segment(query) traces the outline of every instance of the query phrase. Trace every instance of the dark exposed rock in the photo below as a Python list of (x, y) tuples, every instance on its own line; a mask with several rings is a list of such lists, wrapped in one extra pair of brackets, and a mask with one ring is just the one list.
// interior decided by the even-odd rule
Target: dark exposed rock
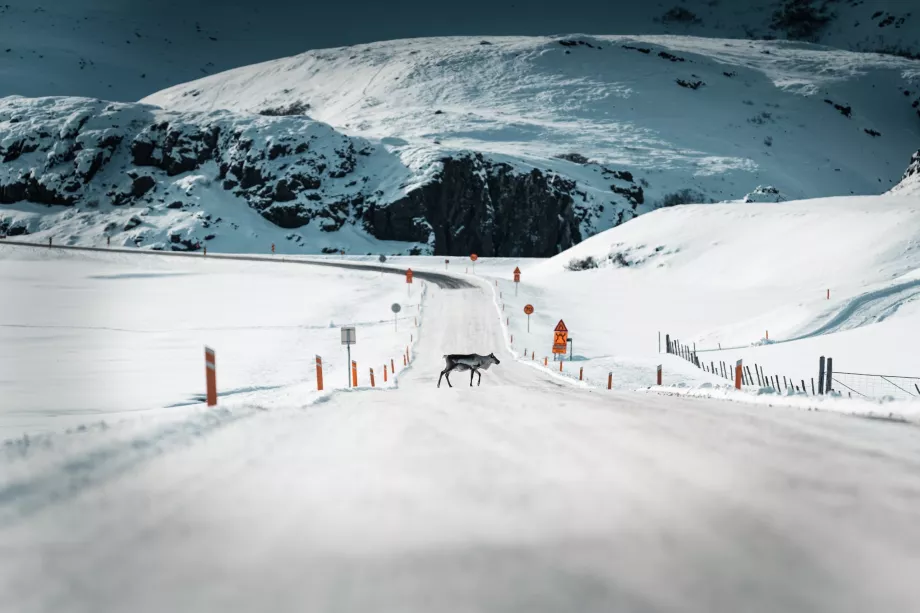
[(128, 231), (132, 230), (140, 226), (144, 222), (137, 216), (132, 216), (126, 224), (124, 225), (123, 230)]
[(672, 62), (685, 62), (686, 59), (667, 52), (659, 52), (658, 56), (664, 59), (668, 60)]
[(902, 183), (906, 182), (909, 180), (920, 181), (920, 151), (918, 151), (912, 155), (911, 162), (904, 174), (902, 178)]
[(624, 49), (637, 51), (639, 52), (647, 55), (651, 53), (651, 49), (649, 48), (644, 48), (627, 45), (621, 45)]
[(156, 184), (155, 179), (149, 176), (139, 176), (133, 180), (131, 194), (135, 198), (139, 198), (143, 196), (152, 189), (153, 189)]
[(554, 157), (575, 163), (583, 165), (588, 163), (589, 159), (583, 155), (576, 152), (566, 153), (559, 154)]
[(269, 221), (283, 228), (287, 228), (292, 229), (301, 227), (307, 224), (311, 220), (312, 216), (306, 208), (299, 204), (274, 204), (261, 212), (262, 216)]
[(291, 116), (306, 115), (312, 106), (308, 103), (296, 101), (285, 106), (267, 108), (259, 111), (259, 115), (276, 117), (283, 116)]
[(705, 84), (704, 82), (699, 80), (695, 81), (689, 81), (682, 79), (676, 79), (676, 83), (682, 87), (687, 88), (694, 90), (698, 89)]
[(434, 254), (466, 254), (475, 252), (484, 256), (502, 256), (543, 257), (552, 255), (581, 241), (579, 225), (572, 208), (572, 193), (576, 192), (574, 182), (558, 176), (549, 176), (536, 170), (522, 175), (506, 164), (491, 162), (477, 154), (442, 160), (443, 168), (434, 181), (410, 193), (404, 198), (385, 207), (371, 205), (365, 215), (365, 225), (376, 238), (425, 243), (433, 236)]

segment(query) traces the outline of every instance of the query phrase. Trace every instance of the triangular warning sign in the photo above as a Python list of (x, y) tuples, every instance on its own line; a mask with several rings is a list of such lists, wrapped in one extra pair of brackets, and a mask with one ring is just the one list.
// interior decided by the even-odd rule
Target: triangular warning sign
[(520, 267), (516, 267), (514, 271), (513, 270), (513, 274), (518, 275), (522, 274), (519, 268)]
[(563, 320), (560, 320), (556, 327), (555, 327), (554, 331), (559, 332), (566, 332), (568, 331), (566, 326), (565, 325)]

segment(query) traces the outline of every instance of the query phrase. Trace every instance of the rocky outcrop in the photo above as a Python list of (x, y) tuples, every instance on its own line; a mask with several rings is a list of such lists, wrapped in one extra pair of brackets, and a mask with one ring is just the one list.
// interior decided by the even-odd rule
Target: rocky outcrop
[[(353, 225), (377, 239), (413, 243), (406, 248), (434, 254), (547, 257), (570, 247), (607, 222), (600, 219), (607, 204), (607, 218), (619, 223), (635, 215), (645, 196), (631, 172), (608, 169), (581, 156), (564, 155), (555, 161), (596, 180), (603, 189), (579, 187), (571, 175), (471, 152), (429, 159), (410, 171), (399, 156), (304, 117), (280, 117), (228, 112), (171, 112), (150, 106), (71, 98), (0, 100), (0, 160), (0, 204), (26, 202), (69, 207), (92, 218), (113, 214), (99, 231), (109, 236), (128, 233), (122, 242), (157, 249), (194, 250), (225, 232), (245, 232), (255, 238), (253, 221), (225, 219), (219, 208), (241, 202), (277, 227), (294, 230), (311, 225), (330, 235)], [(137, 214), (130, 213), (132, 207), (144, 209)]]
[(900, 182), (892, 191), (896, 193), (901, 192), (920, 192), (920, 150), (912, 155), (911, 161), (904, 174)]
[(912, 179), (920, 180), (920, 151), (913, 154), (911, 162), (902, 178), (902, 181), (906, 181)]
[(549, 175), (535, 169), (525, 173), (516, 172), (509, 164), (491, 162), (478, 153), (463, 157), (442, 159), (442, 169), (432, 182), (412, 192), (405, 197), (384, 207), (374, 206), (368, 209), (364, 219), (369, 232), (378, 238), (389, 240), (428, 242), (436, 255), (464, 254), (475, 253), (486, 256), (548, 257), (572, 246), (582, 240), (573, 204), (575, 182), (557, 175)]

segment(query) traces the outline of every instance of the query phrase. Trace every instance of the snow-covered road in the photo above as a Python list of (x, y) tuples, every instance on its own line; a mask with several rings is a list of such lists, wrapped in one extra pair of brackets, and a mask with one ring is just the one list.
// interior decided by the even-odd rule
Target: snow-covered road
[[(29, 497), (28, 484), (0, 494), (0, 603), (15, 612), (310, 611), (399, 612), (548, 611), (851, 612), (920, 610), (920, 437), (912, 426), (780, 408), (581, 389), (514, 360), (505, 347), (489, 288), (444, 289), (431, 286), (414, 362), (391, 391), (337, 392), (320, 403), (298, 409), (244, 412), (217, 422), (198, 440), (149, 457), (88, 486), (78, 479), (28, 508), (16, 503)], [(454, 388), (435, 388), (445, 352), (494, 352), (501, 359), (472, 390), (462, 372), (453, 375)], [(48, 473), (34, 487), (68, 475)], [(84, 460), (106, 464), (105, 455)]]

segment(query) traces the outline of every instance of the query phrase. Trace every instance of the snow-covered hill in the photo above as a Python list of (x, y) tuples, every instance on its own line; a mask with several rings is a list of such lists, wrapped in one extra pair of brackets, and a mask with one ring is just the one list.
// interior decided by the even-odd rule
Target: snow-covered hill
[[(102, 231), (137, 225), (120, 205), (134, 202), (148, 207), (148, 233), (120, 235), (115, 239), (145, 246), (191, 248), (211, 237), (217, 249), (264, 251), (266, 241), (294, 251), (406, 252), (530, 256), (551, 256), (598, 232), (656, 208), (691, 202), (796, 199), (831, 195), (876, 194), (895, 186), (920, 139), (920, 67), (906, 59), (835, 51), (800, 43), (735, 41), (678, 37), (580, 37), (569, 38), (423, 39), (320, 51), (228, 72), (161, 92), (136, 105), (109, 104), (85, 99), (7, 99), (0, 119), (4, 163), (0, 167), (1, 202), (69, 205), (68, 210), (41, 212), (19, 204), (0, 209), (5, 225), (78, 243), (99, 243)], [(291, 233), (254, 225), (245, 205)], [(234, 222), (214, 230), (215, 219)], [(115, 222), (103, 219), (112, 204)]]
[(424, 0), (402, 0), (397, 11), (390, 4), (367, 0), (344, 3), (294, 3), (287, 0), (263, 0), (257, 3), (219, 0), (136, 2), (108, 0), (31, 0), (0, 5), (0, 95), (66, 95), (132, 101), (157, 90), (209, 74), (314, 49), (420, 36), (450, 36), (545, 35), (567, 32), (634, 34), (671, 34), (752, 39), (772, 37), (812, 41), (842, 49), (920, 54), (920, 16), (907, 0), (668, 0), (656, 2), (615, 2), (607, 0), (577, 0), (560, 6), (557, 0), (530, 0), (524, 10), (518, 2), (496, 3), (489, 0), (468, 0), (457, 10), (434, 7)]
[[(537, 358), (548, 353), (554, 325), (563, 318), (575, 342), (577, 364), (565, 365), (570, 375), (584, 365), (585, 376), (601, 382), (611, 370), (617, 389), (650, 386), (655, 366), (665, 360), (666, 383), (713, 384), (719, 381), (678, 358), (668, 361), (658, 353), (658, 332), (697, 349), (702, 362), (758, 364), (772, 374), (791, 377), (796, 383), (817, 376), (818, 356), (832, 356), (837, 371), (920, 377), (920, 355), (905, 341), (920, 327), (920, 205), (915, 195), (894, 192), (880, 196), (842, 197), (778, 203), (741, 203), (685, 206), (659, 210), (595, 236), (551, 259), (507, 264), (494, 271), (481, 265), (479, 273), (496, 275), (518, 350), (535, 347)], [(514, 264), (524, 269), (519, 293), (510, 286)], [(537, 308), (529, 324), (520, 309), (529, 302)], [(871, 390), (850, 382), (856, 397)], [(912, 395), (919, 379), (906, 382)]]
[[(739, 199), (760, 185), (773, 185), (789, 198), (878, 193), (895, 186), (920, 138), (920, 64), (904, 59), (835, 51), (797, 43), (736, 41), (677, 37), (580, 37), (569, 38), (423, 39), (319, 51), (215, 75), (150, 96), (143, 101), (176, 110), (228, 109), (247, 112), (306, 114), (346, 133), (383, 141), (412, 167), (457, 151), (471, 150), (523, 160), (524, 165), (552, 170), (578, 179), (601, 171), (578, 162), (596, 161), (644, 180), (641, 204)], [(587, 197), (596, 196), (604, 181), (595, 181)]]

